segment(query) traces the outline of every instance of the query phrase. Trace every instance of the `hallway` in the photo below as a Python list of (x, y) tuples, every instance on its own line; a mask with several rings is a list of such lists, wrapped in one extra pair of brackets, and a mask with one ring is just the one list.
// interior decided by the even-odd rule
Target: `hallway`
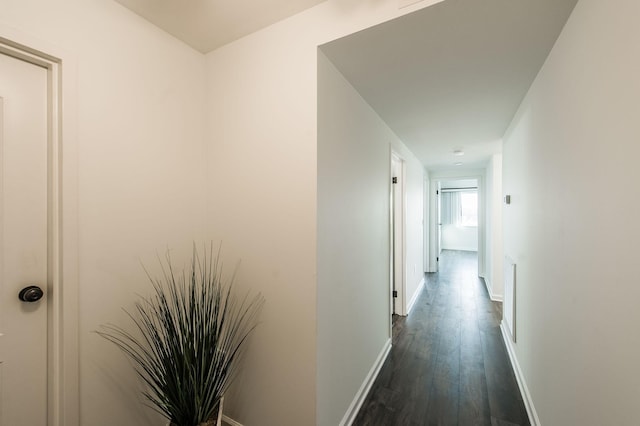
[(490, 301), (483, 281), (477, 277), (477, 252), (442, 251), (440, 263), (440, 273), (426, 274), (426, 285), (408, 318), (394, 317), (392, 349), (355, 421), (354, 426), (374, 426), (463, 425), (520, 426), (529, 425), (527, 414), (505, 349), (500, 330), (501, 304)]

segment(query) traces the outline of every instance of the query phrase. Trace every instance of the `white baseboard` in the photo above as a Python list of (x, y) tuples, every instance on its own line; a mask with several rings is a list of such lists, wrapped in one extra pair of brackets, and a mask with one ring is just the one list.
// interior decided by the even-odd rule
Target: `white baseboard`
[(223, 415), (222, 418), (223, 422), (230, 426), (243, 426), (242, 424), (232, 419), (225, 415)]
[(425, 280), (424, 277), (423, 277), (412, 297), (407, 306), (407, 314), (408, 316), (414, 306), (425, 284)]
[(374, 364), (365, 379), (339, 424), (339, 426), (351, 426), (357, 415), (375, 380), (391, 349), (391, 339), (388, 339), (385, 343)]
[(527, 412), (531, 426), (540, 426), (541, 424), (536, 411), (523, 374), (516, 357), (514, 347), (508, 331), (505, 326), (504, 322), (501, 322), (500, 328), (501, 332), (516, 378)]
[(490, 299), (495, 302), (503, 302), (504, 298), (503, 295), (500, 295), (494, 294), (492, 289), (493, 287), (491, 283), (486, 277), (482, 277), (485, 283), (486, 288), (488, 292)]
[[(353, 400), (339, 425), (342, 426), (351, 426), (379, 373), (391, 349), (391, 339), (388, 339), (385, 343), (375, 362)], [(223, 414), (222, 421), (230, 426), (243, 426), (242, 424)], [(420, 284), (423, 285), (424, 281)]]

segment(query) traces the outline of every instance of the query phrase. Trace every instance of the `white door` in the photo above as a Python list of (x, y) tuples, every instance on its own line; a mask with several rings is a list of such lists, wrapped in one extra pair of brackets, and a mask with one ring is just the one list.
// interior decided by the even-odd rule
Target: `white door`
[[(0, 426), (45, 426), (47, 422), (47, 297), (48, 255), (47, 251), (48, 221), (47, 204), (48, 160), (47, 143), (47, 69), (0, 53), (0, 320)], [(21, 290), (31, 285), (40, 287), (45, 295), (38, 301), (29, 302), (18, 299)]]
[(436, 271), (440, 270), (439, 269), (439, 259), (442, 249), (442, 203), (441, 186), (441, 182), (437, 182), (436, 200), (437, 218), (437, 222), (436, 259)]
[(405, 315), (404, 310), (404, 227), (404, 165), (401, 159), (393, 155), (392, 158), (392, 255), (392, 275), (393, 283), (392, 287), (393, 307), (393, 314)]

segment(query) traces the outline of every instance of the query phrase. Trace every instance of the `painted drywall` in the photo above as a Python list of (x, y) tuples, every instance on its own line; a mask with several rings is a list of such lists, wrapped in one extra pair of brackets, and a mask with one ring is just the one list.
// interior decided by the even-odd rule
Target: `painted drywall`
[(424, 213), (424, 200), (423, 196), (425, 171), (423, 165), (417, 158), (398, 138), (390, 138), (393, 151), (403, 159), (405, 166), (405, 254), (406, 264), (405, 279), (406, 283), (403, 312), (407, 313), (409, 303), (415, 298), (416, 292), (420, 291), (423, 278), (424, 266), (423, 262), (424, 256), (424, 231), (423, 227)]
[(478, 251), (478, 227), (462, 226), (453, 224), (449, 225), (442, 225), (442, 239), (441, 250)]
[(515, 352), (541, 425), (637, 425), (637, 408), (640, 391), (640, 335), (637, 330), (640, 320), (637, 257), (637, 242), (640, 238), (640, 200), (636, 186), (640, 179), (637, 162), (640, 157), (638, 109), (640, 64), (640, 28), (637, 24), (640, 2), (633, 0), (580, 0), (506, 134), (503, 155), (504, 193), (511, 195), (511, 204), (504, 209), (504, 251), (516, 262), (516, 324), (518, 337)]
[(487, 191), (486, 196), (487, 200), (486, 207), (487, 214), (486, 249), (486, 260), (487, 264), (484, 277), (488, 292), (492, 300), (501, 301), (504, 295), (503, 270), (504, 255), (503, 250), (503, 235), (502, 212), (503, 207), (502, 186), (502, 153), (492, 155), (486, 170), (486, 185)]
[[(322, 219), (317, 216), (317, 135), (319, 131), (317, 115), (317, 46), (435, 2), (431, 0), (400, 10), (395, 0), (374, 1), (331, 0), (207, 54), (208, 181), (209, 185), (207, 216), (211, 234), (224, 241), (226, 249), (242, 260), (241, 285), (263, 292), (266, 299), (265, 310), (244, 370), (244, 377), (228, 404), (230, 416), (245, 425), (309, 425), (346, 408), (355, 394), (329, 407), (316, 399), (333, 391), (342, 396), (341, 385), (353, 390), (351, 382), (327, 389), (317, 383), (317, 361), (336, 349), (316, 340), (317, 320), (333, 314), (334, 306), (318, 301), (316, 280), (331, 271), (317, 268), (317, 224)], [(366, 347), (369, 354), (354, 359), (359, 372), (368, 371), (381, 348)], [(348, 360), (340, 359), (328, 369), (334, 377), (353, 377)], [(334, 331), (340, 335), (351, 332), (353, 338), (360, 330), (358, 324), (345, 321)], [(369, 328), (373, 339), (389, 328), (381, 319)], [(363, 301), (377, 297), (365, 292), (359, 295)], [(387, 312), (379, 312), (381, 317), (387, 318)]]
[(148, 293), (149, 286), (139, 261), (154, 267), (156, 250), (176, 248), (175, 256), (199, 238), (204, 228), (204, 108), (205, 58), (110, 0), (59, 0), (54, 2), (42, 0), (7, 0), (0, 3), (0, 19), (2, 26), (59, 48), (75, 59), (75, 70), (62, 69), (77, 76), (74, 92), (64, 92), (63, 96), (74, 96), (77, 114), (73, 131), (77, 138), (77, 157), (64, 150), (64, 174), (69, 167), (78, 171), (77, 203), (78, 223), (79, 336), (80, 352), (80, 422), (84, 425), (149, 425), (162, 423), (157, 414), (142, 405), (138, 382), (128, 361), (117, 349), (91, 332), (104, 322), (126, 323), (121, 307), (131, 307), (137, 293)]
[(392, 151), (404, 161), (405, 197), (405, 254), (407, 267), (404, 311), (420, 287), (423, 277), (423, 196), (424, 170), (422, 164), (398, 138), (320, 51), (318, 61), (318, 268), (318, 306), (331, 306), (331, 310), (318, 311), (318, 347), (330, 349), (318, 352), (318, 425), (335, 425), (340, 423), (369, 370), (390, 336), (389, 272), (390, 156)]
[(389, 321), (391, 314), (389, 307), (389, 265), (390, 141), (397, 138), (335, 68), (323, 54), (319, 51), (318, 66), (318, 289), (318, 306), (332, 306), (318, 313), (318, 347), (325, 350), (318, 350), (318, 425), (335, 425), (339, 424), (381, 349), (390, 337)]
[(229, 416), (246, 425), (284, 425), (311, 424), (315, 423), (316, 347), (316, 224), (315, 67), (316, 50), (291, 34), (298, 31), (284, 23), (262, 33), (241, 40), (208, 55), (209, 141), (209, 187), (207, 214), (210, 221), (210, 232), (224, 243), (226, 249), (243, 260), (239, 285), (265, 295), (266, 303), (243, 376), (228, 403)]

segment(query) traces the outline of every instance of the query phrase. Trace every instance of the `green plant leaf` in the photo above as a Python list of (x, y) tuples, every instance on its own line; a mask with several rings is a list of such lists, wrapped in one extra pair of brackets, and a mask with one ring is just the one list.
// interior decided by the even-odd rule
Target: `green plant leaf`
[(247, 339), (257, 326), (258, 317), (264, 304), (264, 298), (259, 294), (238, 299), (232, 290), (235, 274), (228, 280), (223, 280), (219, 249), (214, 257), (213, 245), (204, 248), (201, 255), (194, 244), (189, 270), (180, 272), (175, 270), (168, 251), (163, 260), (159, 257), (160, 277), (156, 278), (145, 268), (146, 273), (153, 287), (152, 294), (137, 301), (133, 312), (126, 311), (132, 323), (135, 334), (113, 324), (102, 325), (96, 333), (118, 347), (134, 364), (136, 371), (148, 388), (143, 394), (152, 408), (179, 426), (196, 426), (206, 421), (214, 414), (220, 400), (236, 376), (247, 346)]

